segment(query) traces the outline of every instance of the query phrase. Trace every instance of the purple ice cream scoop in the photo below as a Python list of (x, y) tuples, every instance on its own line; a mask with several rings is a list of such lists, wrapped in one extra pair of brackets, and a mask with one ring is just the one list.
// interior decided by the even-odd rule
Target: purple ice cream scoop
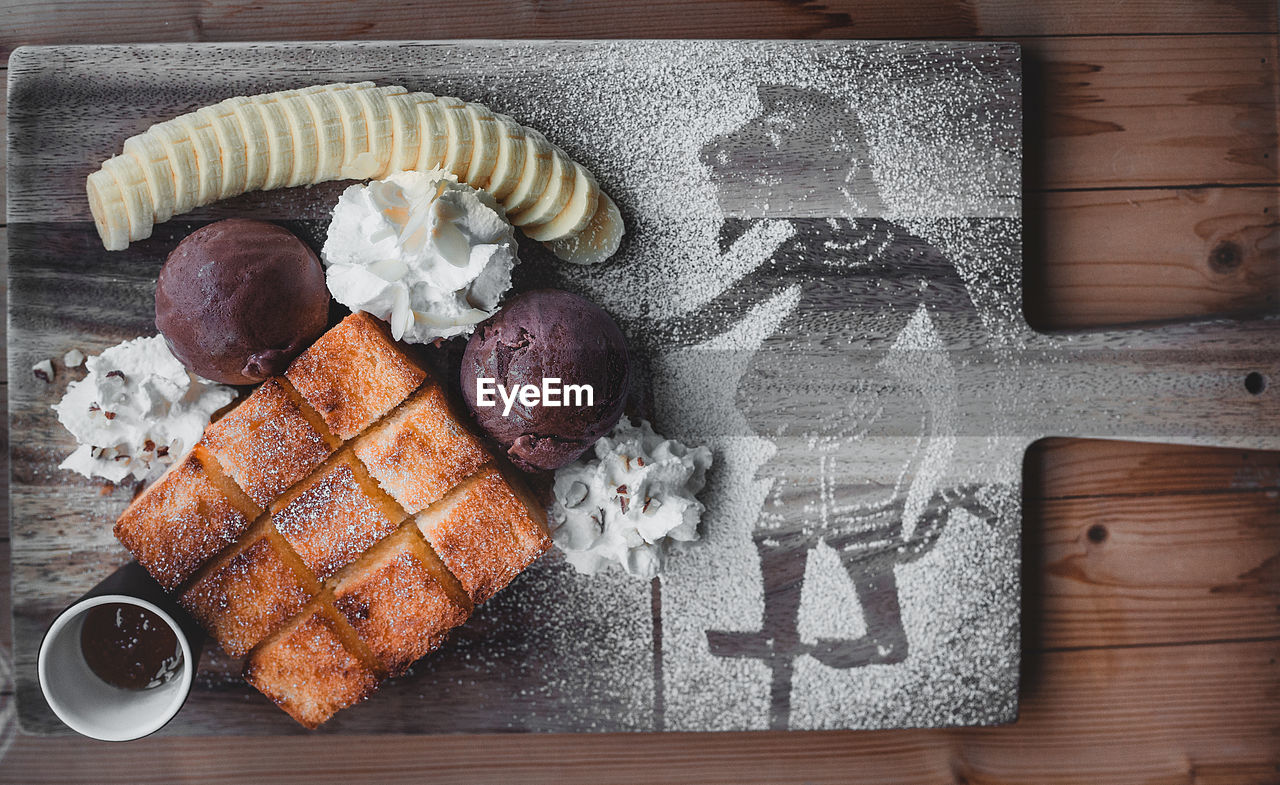
[[(504, 309), (479, 326), (466, 345), (460, 372), (461, 391), (476, 422), (503, 447), (514, 464), (527, 471), (552, 470), (573, 461), (615, 425), (622, 413), (630, 388), (631, 364), (625, 338), (614, 320), (596, 304), (569, 292), (547, 289), (531, 291), (517, 296)], [(589, 386), (592, 395), (588, 406), (581, 386)], [(535, 397), (528, 387), (538, 387), (537, 403), (530, 403)], [(526, 394), (517, 399), (508, 397), (523, 388)], [(547, 390), (553, 391), (549, 400), (542, 395)], [(479, 405), (488, 400), (494, 405)]]
[(290, 361), (308, 347), (327, 327), (330, 300), (323, 267), (315, 254), (304, 242), (284, 228), (262, 221), (247, 219), (227, 219), (207, 225), (183, 239), (169, 255), (159, 275), (155, 294), (155, 323), (174, 355), (194, 374), (214, 381), (239, 385), (256, 383), (284, 372)]

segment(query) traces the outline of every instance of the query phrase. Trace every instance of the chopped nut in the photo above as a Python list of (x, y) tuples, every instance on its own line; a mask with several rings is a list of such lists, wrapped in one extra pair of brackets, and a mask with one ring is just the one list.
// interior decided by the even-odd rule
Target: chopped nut
[(115, 377), (121, 379), (122, 382), (127, 381), (125, 375), (122, 371), (118, 370), (112, 370), (106, 373), (106, 378)]
[(642, 510), (642, 514), (651, 515), (655, 513), (660, 509), (662, 505), (660, 501), (651, 497), (646, 497)]
[(107, 420), (112, 420), (116, 418), (116, 413), (108, 410), (104, 410), (103, 413)]
[(629, 506), (629, 497), (624, 495), (618, 495), (618, 499), (621, 511), (624, 515), (628, 512)]
[(32, 372), (36, 378), (46, 383), (52, 382), (54, 375), (54, 371), (50, 360), (46, 359), (35, 364), (32, 368)]
[(645, 461), (644, 461), (643, 457), (637, 457), (636, 462), (636, 463), (638, 467), (642, 467), (646, 465)]
[(156, 451), (157, 456), (167, 456), (169, 453), (169, 447), (166, 445), (158, 448)]
[(563, 503), (566, 508), (573, 508), (578, 506), (584, 502), (588, 494), (588, 489), (586, 485), (579, 481), (574, 481), (567, 490)]
[(79, 367), (85, 362), (85, 355), (79, 349), (72, 349), (64, 354), (63, 360), (64, 366), (70, 369)]
[(147, 439), (144, 443), (144, 452), (151, 452), (155, 450), (155, 443), (151, 439)]
[(619, 495), (629, 495), (628, 487), (625, 483), (621, 485), (617, 486), (616, 491)]

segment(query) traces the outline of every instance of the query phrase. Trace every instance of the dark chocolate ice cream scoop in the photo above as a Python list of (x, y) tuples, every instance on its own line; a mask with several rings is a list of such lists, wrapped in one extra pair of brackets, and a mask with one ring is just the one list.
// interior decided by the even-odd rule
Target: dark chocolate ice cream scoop
[[(616, 424), (622, 412), (630, 387), (630, 360), (626, 340), (612, 317), (592, 302), (569, 292), (547, 289), (520, 294), (494, 316), (480, 325), (470, 339), (463, 355), (460, 377), (462, 393), (476, 422), (503, 447), (516, 465), (529, 471), (554, 469), (573, 461)], [(590, 386), (590, 405), (586, 405), (584, 386)], [(480, 405), (485, 399), (494, 405)], [(538, 388), (536, 396), (529, 388)]]
[(228, 219), (209, 224), (188, 236), (171, 252), (160, 273), (156, 291), (156, 324), (175, 356), (194, 374), (215, 381), (239, 385), (256, 383), (283, 372), (289, 363), (321, 334), (327, 325), (330, 300), (323, 267), (314, 252), (301, 240), (284, 228), (260, 220)]

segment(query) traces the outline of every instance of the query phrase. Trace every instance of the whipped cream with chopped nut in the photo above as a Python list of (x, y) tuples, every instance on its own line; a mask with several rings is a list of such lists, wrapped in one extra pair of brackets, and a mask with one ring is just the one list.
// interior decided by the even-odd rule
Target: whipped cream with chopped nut
[(511, 270), (518, 260), (515, 233), (502, 208), (489, 194), (458, 182), (452, 174), (434, 170), (428, 172), (404, 171), (382, 180), (346, 188), (336, 205), (321, 256), (327, 270), (327, 284), (334, 298), (354, 311), (364, 311), (389, 323), (393, 336), (416, 344), (473, 332), (474, 325), (496, 312), (500, 298), (511, 285)]
[(188, 372), (169, 350), (162, 335), (129, 340), (84, 360), (89, 374), (84, 379), (70, 383), (62, 400), (53, 407), (61, 423), (81, 445), (60, 464), (60, 468), (75, 471), (87, 477), (97, 476), (117, 483), (129, 477), (139, 480), (153, 479), (197, 442), (214, 412), (231, 402), (236, 395), (233, 388), (202, 379)]
[(556, 471), (554, 486), (555, 501), (549, 513), (553, 540), (577, 571), (592, 575), (613, 561), (632, 575), (647, 580), (662, 572), (671, 544), (698, 540), (697, 526), (705, 506), (694, 497), (705, 486), (705, 474), (712, 464), (712, 452), (705, 446), (692, 448), (657, 435), (647, 421), (639, 420), (636, 426), (625, 415), (610, 433), (594, 444), (594, 458), (582, 458)]

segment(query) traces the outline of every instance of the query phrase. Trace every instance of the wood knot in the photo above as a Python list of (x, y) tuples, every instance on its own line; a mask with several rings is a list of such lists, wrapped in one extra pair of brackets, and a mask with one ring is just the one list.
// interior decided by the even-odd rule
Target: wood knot
[(1108, 531), (1104, 524), (1093, 524), (1087, 531), (1086, 535), (1089, 541), (1096, 544), (1100, 544), (1106, 540), (1108, 536)]
[(1267, 383), (1266, 377), (1262, 374), (1255, 371), (1246, 375), (1244, 382), (1245, 387), (1248, 392), (1253, 395), (1259, 395), (1266, 389)]
[(1240, 267), (1244, 260), (1244, 253), (1238, 244), (1228, 241), (1217, 244), (1210, 253), (1208, 261), (1210, 267), (1214, 272), (1222, 274), (1229, 273)]

